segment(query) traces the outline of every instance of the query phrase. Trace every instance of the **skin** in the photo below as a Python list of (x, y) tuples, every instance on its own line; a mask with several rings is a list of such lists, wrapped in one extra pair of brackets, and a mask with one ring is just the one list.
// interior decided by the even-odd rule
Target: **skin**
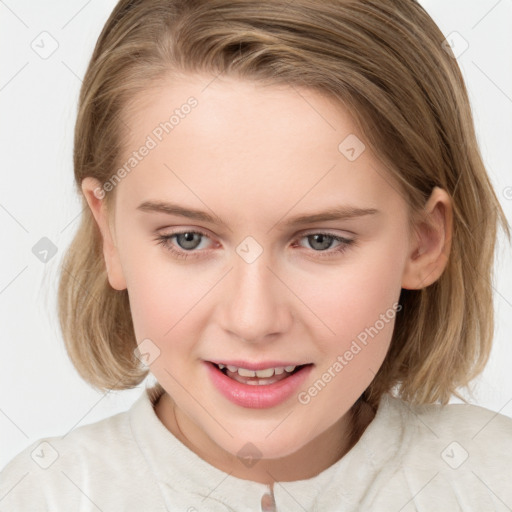
[[(82, 189), (101, 232), (109, 282), (117, 290), (128, 289), (137, 343), (149, 338), (161, 352), (149, 368), (166, 391), (154, 409), (162, 422), (177, 438), (212, 465), (237, 477), (265, 483), (311, 478), (334, 463), (353, 446), (348, 434), (352, 419), (349, 409), (371, 382), (383, 361), (391, 340), (394, 320), (390, 322), (305, 406), (294, 396), (280, 405), (265, 409), (245, 409), (226, 400), (211, 383), (202, 360), (295, 360), (315, 364), (302, 390), (307, 390), (347, 350), (358, 334), (397, 304), (401, 288), (422, 289), (437, 280), (445, 268), (451, 240), (452, 212), (449, 194), (436, 187), (425, 206), (423, 221), (409, 232), (407, 202), (368, 145), (356, 161), (349, 161), (337, 148), (350, 133), (365, 141), (350, 116), (340, 105), (314, 91), (281, 86), (264, 86), (234, 79), (192, 75), (165, 84), (141, 94), (127, 109), (126, 122), (131, 130), (125, 156), (141, 146), (155, 127), (192, 95), (199, 103), (116, 187), (115, 209), (110, 213), (94, 191), (102, 184), (90, 177), (83, 180)], [(290, 217), (342, 205), (378, 209), (379, 214), (287, 227), (282, 224)], [(225, 221), (227, 226), (160, 213), (139, 211), (136, 207), (145, 200), (170, 201), (216, 215)], [(155, 240), (157, 235), (199, 229), (208, 235), (196, 239), (195, 257), (178, 258)], [(264, 252), (249, 264), (235, 250), (248, 235), (255, 239)], [(249, 441), (262, 453), (262, 459), (249, 469), (236, 454)], [(356, 240), (342, 252), (335, 252), (342, 242), (316, 242), (310, 235), (321, 232)], [(175, 236), (168, 244), (185, 253), (192, 243)], [(374, 411), (364, 410), (363, 428), (374, 418)]]

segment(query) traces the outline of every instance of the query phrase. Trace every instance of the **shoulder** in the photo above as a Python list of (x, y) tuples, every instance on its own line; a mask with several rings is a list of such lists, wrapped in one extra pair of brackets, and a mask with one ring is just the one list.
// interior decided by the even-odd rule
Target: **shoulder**
[(395, 412), (396, 423), (402, 434), (393, 476), (389, 482), (391, 489), (393, 485), (406, 486), (411, 490), (411, 499), (414, 494), (412, 490), (425, 489), (410, 503), (419, 504), (422, 495), (441, 504), (452, 503), (460, 508), (462, 504), (470, 504), (468, 510), (479, 509), (494, 506), (499, 508), (505, 503), (512, 503), (512, 474), (510, 470), (512, 463), (512, 418), (480, 406), (468, 404), (450, 404), (443, 406), (438, 404), (414, 405), (390, 396), (385, 399), (389, 408)]
[(400, 411), (402, 421), (410, 439), (410, 449), (411, 453), (443, 446), (447, 451), (442, 455), (450, 458), (452, 452), (462, 455), (466, 452), (468, 456), (484, 461), (495, 455), (499, 456), (499, 460), (494, 462), (512, 463), (512, 453), (509, 449), (512, 445), (512, 418), (480, 406), (469, 404), (451, 404), (445, 405), (435, 404), (413, 405), (396, 398), (389, 398)]
[(443, 406), (438, 404), (410, 405), (400, 400), (403, 413), (410, 426), (411, 434), (416, 441), (422, 441), (427, 443), (431, 441), (445, 441), (465, 443), (467, 447), (472, 449), (475, 456), (493, 453), (501, 453), (503, 457), (510, 457), (507, 462), (512, 462), (512, 453), (503, 453), (503, 448), (512, 446), (512, 418), (480, 406), (469, 404), (450, 404)]
[(116, 488), (122, 490), (123, 486), (128, 484), (123, 477), (127, 467), (135, 467), (139, 476), (143, 476), (146, 463), (133, 437), (130, 426), (129, 411), (125, 411), (91, 424), (79, 427), (64, 435), (42, 438), (32, 443), (14, 457), (0, 472), (0, 510), (45, 510), (51, 505), (54, 510), (75, 509), (78, 502), (85, 505), (87, 498), (87, 488), (99, 497), (108, 495), (111, 489), (113, 475), (121, 475), (116, 481)]
[(1, 472), (15, 467), (30, 470), (34, 467), (44, 469), (50, 468), (55, 463), (61, 464), (77, 458), (87, 461), (101, 462), (103, 458), (108, 459), (110, 451), (122, 448), (130, 439), (129, 425), (127, 419), (127, 413), (123, 412), (109, 417), (96, 422), (78, 427), (63, 435), (40, 438), (33, 442), (11, 460)]

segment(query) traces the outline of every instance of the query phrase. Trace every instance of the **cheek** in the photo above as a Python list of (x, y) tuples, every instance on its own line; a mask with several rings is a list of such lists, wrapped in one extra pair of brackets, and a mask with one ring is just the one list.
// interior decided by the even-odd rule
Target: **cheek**
[(187, 264), (183, 264), (166, 255), (165, 249), (158, 246), (143, 250), (136, 247), (128, 248), (127, 256), (124, 262), (125, 273), (135, 334), (138, 342), (148, 338), (156, 344), (162, 353), (172, 351), (176, 353), (182, 351), (193, 358), (193, 348), (194, 332), (201, 330), (203, 318), (199, 316), (205, 303), (201, 300), (215, 284), (210, 274), (202, 274)]
[(173, 390), (173, 393), (179, 393), (179, 387), (175, 388), (173, 376), (180, 381), (185, 378), (182, 371), (196, 356), (194, 341), (196, 338), (195, 333), (199, 328), (194, 316), (194, 306), (203, 292), (194, 291), (190, 276), (187, 280), (176, 269), (172, 274), (154, 265), (132, 275), (132, 280), (127, 283), (129, 291), (130, 305), (137, 343), (152, 355), (150, 370), (157, 380), (167, 383), (168, 391)]
[(159, 272), (159, 267), (154, 267), (136, 271), (127, 282), (130, 300), (130, 306), (137, 337), (151, 337), (162, 342), (175, 334), (181, 325), (187, 324), (187, 315), (192, 313), (193, 307), (200, 296), (204, 294), (204, 290), (198, 284), (196, 280), (184, 276), (182, 272), (175, 271)]
[(135, 332), (138, 341), (145, 338), (163, 339), (164, 335), (177, 321), (176, 317), (183, 316), (185, 305), (189, 302), (186, 297), (192, 294), (193, 280), (186, 280), (179, 268), (170, 261), (166, 261), (164, 249), (152, 241), (142, 240), (138, 243), (130, 239), (120, 240), (120, 247), (121, 261), (126, 282)]
[(400, 250), (390, 249), (391, 245), (374, 244), (374, 248), (363, 255), (362, 251), (329, 274), (325, 274), (324, 278), (307, 276), (303, 288), (303, 300), (319, 319), (310, 325), (315, 325), (313, 336), (322, 352), (329, 355), (329, 361), (348, 350), (357, 353), (357, 366), (364, 365), (376, 370), (383, 359), (391, 340), (395, 318), (397, 314), (397, 303), (401, 289), (402, 262)]

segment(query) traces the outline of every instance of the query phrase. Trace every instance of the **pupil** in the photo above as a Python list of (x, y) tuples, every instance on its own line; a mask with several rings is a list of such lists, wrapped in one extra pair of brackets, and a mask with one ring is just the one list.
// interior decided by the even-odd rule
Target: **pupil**
[(312, 235), (313, 241), (312, 247), (313, 245), (313, 248), (315, 244), (319, 244), (320, 245), (315, 248), (320, 249), (325, 249), (329, 248), (332, 237), (328, 235), (320, 234), (315, 234), (317, 235)]
[(185, 233), (178, 234), (179, 244), (180, 245), (185, 249), (193, 249), (197, 246), (197, 242), (198, 241), (194, 242), (194, 238), (196, 234), (197, 233), (187, 232)]

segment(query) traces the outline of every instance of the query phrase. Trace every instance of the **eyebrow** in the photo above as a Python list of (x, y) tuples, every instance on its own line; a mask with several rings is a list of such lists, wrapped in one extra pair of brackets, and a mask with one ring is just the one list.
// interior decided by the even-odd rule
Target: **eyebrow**
[[(277, 223), (287, 227), (318, 222), (336, 220), (345, 220), (370, 215), (380, 214), (380, 211), (374, 208), (361, 208), (348, 205), (330, 208), (321, 212), (304, 214), (292, 217), (282, 222)], [(136, 209), (146, 212), (152, 212), (161, 213), (178, 216), (214, 224), (218, 222), (226, 227), (226, 223), (221, 219), (204, 211), (184, 207), (174, 203), (159, 201), (144, 201)]]

